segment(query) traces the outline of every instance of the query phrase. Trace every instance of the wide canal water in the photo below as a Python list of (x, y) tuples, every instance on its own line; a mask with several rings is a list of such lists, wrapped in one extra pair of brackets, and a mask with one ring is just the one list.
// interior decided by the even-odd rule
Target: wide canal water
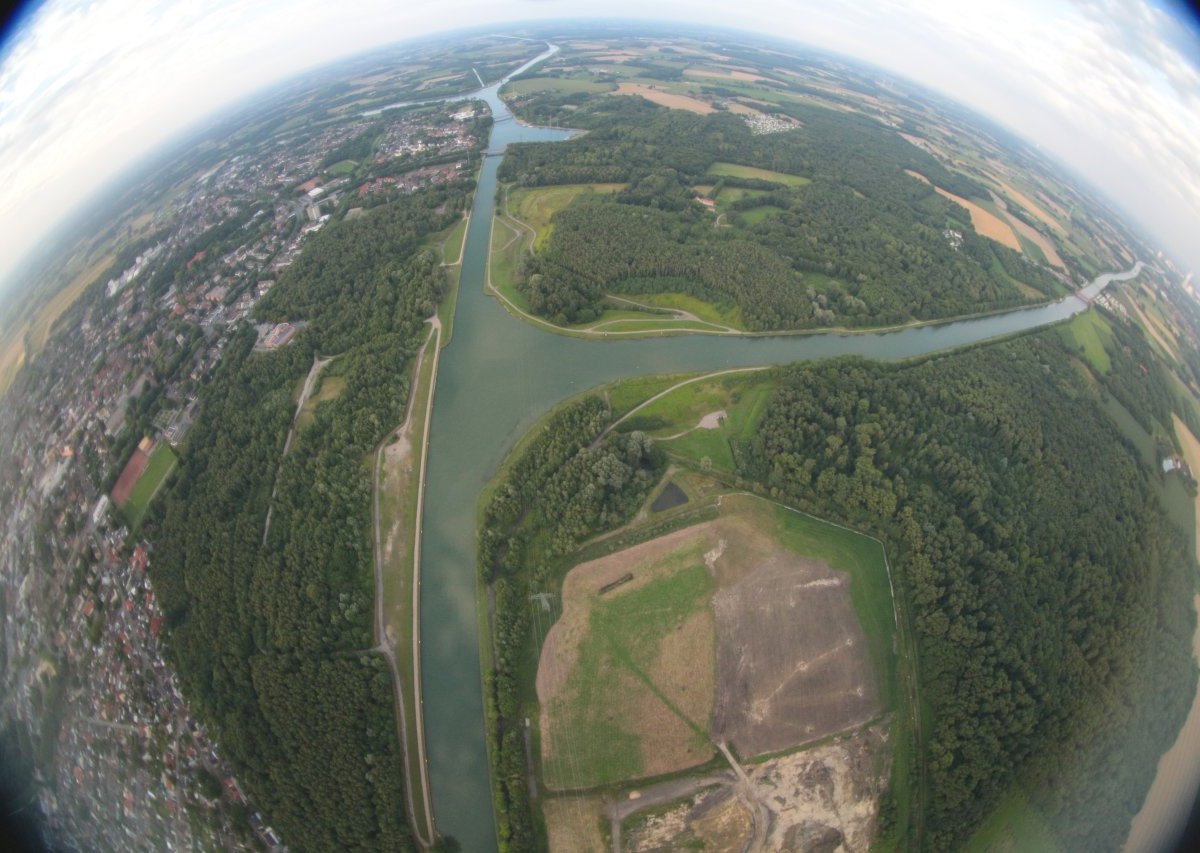
[[(423, 695), (427, 753), (436, 822), (441, 833), (455, 836), (469, 853), (497, 850), (487, 765), (475, 600), (475, 509), (479, 493), (516, 440), (539, 416), (568, 396), (617, 378), (656, 373), (714, 371), (726, 368), (786, 363), (850, 355), (892, 360), (943, 350), (1063, 320), (1087, 307), (1078, 298), (998, 316), (878, 334), (830, 334), (748, 338), (695, 335), (676, 337), (594, 341), (550, 334), (511, 316), (484, 289), (500, 155), (491, 155), (483, 165), (466, 241), (452, 340), (441, 356), (429, 447), (421, 583)], [(512, 142), (562, 140), (569, 132), (520, 126), (497, 96), (497, 85), (468, 96), (488, 101), (496, 121), (488, 150), (499, 153)], [(1111, 281), (1132, 277), (1126, 274), (1102, 276), (1086, 290), (1093, 295)]]

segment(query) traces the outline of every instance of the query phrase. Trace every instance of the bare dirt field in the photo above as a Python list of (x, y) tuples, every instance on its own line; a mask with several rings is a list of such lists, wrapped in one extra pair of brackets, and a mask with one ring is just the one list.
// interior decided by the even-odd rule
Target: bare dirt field
[(716, 520), (694, 525), (576, 567), (566, 576), (562, 591), (563, 613), (545, 638), (537, 675), (543, 781), (554, 790), (577, 789), (669, 773), (699, 765), (713, 757), (717, 741), (730, 741), (744, 758), (781, 751), (866, 722), (881, 710), (867, 642), (850, 601), (847, 577), (822, 563), (790, 552), (777, 541), (769, 505), (730, 500), (731, 511)]
[[(776, 758), (748, 768), (751, 789), (745, 793), (768, 812), (768, 828), (762, 849), (774, 851), (866, 851), (876, 833), (879, 797), (888, 782), (890, 766), (885, 726), (879, 725), (825, 745)], [(625, 819), (621, 849), (641, 853), (687, 849), (734, 851), (751, 847), (752, 819), (745, 795), (740, 795), (731, 782), (686, 796), (668, 808), (643, 816), (633, 814)], [(572, 849), (550, 846), (553, 851)]]
[(717, 624), (717, 698), (711, 730), (715, 739), (732, 742), (743, 757), (762, 755), (811, 741), (871, 719), (880, 709), (863, 632), (851, 607), (846, 576), (817, 561), (806, 560), (781, 549), (776, 550), (730, 586), (723, 584), (713, 600)]
[(714, 108), (708, 103), (689, 96), (667, 92), (644, 84), (622, 82), (613, 94), (618, 95), (639, 95), (655, 103), (671, 108), (682, 109), (704, 115), (714, 112)]
[(762, 115), (762, 112), (738, 101), (728, 101), (726, 105), (729, 112), (739, 115)]

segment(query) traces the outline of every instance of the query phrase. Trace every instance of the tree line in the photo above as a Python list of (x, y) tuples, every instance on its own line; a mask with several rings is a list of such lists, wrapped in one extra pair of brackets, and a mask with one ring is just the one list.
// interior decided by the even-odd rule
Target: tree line
[(1158, 756), (1172, 741), (1195, 694), (1196, 674), (1189, 647), (1196, 617), (1190, 605), (1196, 570), (1186, 539), (1168, 520), (1150, 490), (1149, 477), (1051, 332), (1011, 342), (902, 366), (843, 360), (794, 369), (768, 406), (741, 472), (789, 503), (871, 530), (889, 542), (900, 596), (917, 631), (922, 695), (931, 719), (925, 758), (931, 783), (926, 808), (927, 844), (937, 850), (957, 847), (1017, 782), (1035, 792), (1030, 798), (1069, 850), (1119, 847), (1154, 773)]
[[(916, 170), (955, 193), (986, 197), (986, 190), (974, 180), (950, 172), (935, 159), (874, 120), (815, 107), (788, 107), (803, 124), (791, 132), (757, 136), (737, 117), (718, 113), (702, 116), (655, 106), (640, 98), (593, 96), (572, 114), (571, 123), (590, 132), (566, 143), (512, 145), (499, 173), (502, 179), (524, 186), (600, 181), (630, 184), (610, 199), (582, 198), (556, 215), (548, 243), (525, 267), (520, 283), (534, 312), (561, 322), (586, 322), (601, 314), (604, 294), (681, 292), (727, 307), (739, 307), (748, 328), (757, 331), (832, 325), (885, 325), (1015, 307), (1062, 293), (1062, 287), (1050, 271), (973, 231), (968, 212), (904, 170)], [(696, 183), (756, 190), (731, 204), (719, 227), (694, 202)], [(723, 160), (809, 178), (808, 185), (791, 187), (766, 179), (706, 176), (712, 165)], [(1040, 295), (1031, 299), (1020, 288), (1023, 283)], [(771, 215), (746, 216), (758, 208)]]
[(615, 434), (596, 444), (596, 439), (613, 416), (606, 402), (598, 396), (588, 396), (557, 411), (506, 471), (486, 505), (479, 533), (478, 568), (481, 583), (490, 590), (496, 603), (492, 626), (493, 667), (485, 675), (485, 709), (495, 808), (501, 852), (543, 849), (546, 839), (529, 800), (522, 722), (536, 702), (528, 670), (537, 660), (542, 637), (534, 636), (528, 614), (528, 594), (552, 587), (570, 565), (569, 558), (586, 539), (626, 522), (644, 502), (665, 466), (665, 457), (643, 432)]
[[(261, 304), (261, 319), (308, 322), (290, 345), (271, 353), (254, 353), (254, 330), (246, 326), (234, 336), (211, 384), (201, 394), (201, 414), (190, 432), (176, 479), (146, 525), (155, 549), (150, 572), (167, 621), (169, 649), (190, 702), (214, 733), (248, 793), (292, 848), (317, 850), (412, 849), (404, 806), (393, 689), (387, 664), (372, 648), (373, 578), (370, 460), (375, 446), (402, 417), (412, 360), (426, 333), (424, 322), (436, 306), (447, 280), (435, 254), (420, 247), (424, 237), (457, 221), (468, 198), (465, 187), (445, 187), (404, 197), (352, 222), (332, 223), (315, 236)], [(340, 396), (317, 406), (312, 424), (298, 432), (286, 457), (280, 455), (295, 413), (294, 394), (318, 353), (339, 355), (325, 370), (346, 380)]]

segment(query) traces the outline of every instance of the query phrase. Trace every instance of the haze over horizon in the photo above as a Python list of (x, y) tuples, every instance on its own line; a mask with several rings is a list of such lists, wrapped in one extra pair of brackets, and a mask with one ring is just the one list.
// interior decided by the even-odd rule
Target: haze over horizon
[(117, 175), (128, 170), (186, 128), (258, 90), (329, 62), (401, 41), (469, 27), (589, 19), (662, 23), (671, 19), (787, 39), (864, 61), (923, 84), (1012, 129), (1118, 201), (1119, 211), (1185, 266), (1200, 268), (1200, 145), (1200, 36), (1170, 4), (1116, 0), (1022, 0), (994, 8), (966, 8), (949, 0), (868, 0), (858, 6), (832, 9), (813, 1), (757, 0), (739, 6), (734, 21), (727, 2), (667, 0), (652, 11), (627, 0), (517, 0), (502, 7), (473, 0), (450, 0), (412, 10), (378, 0), (358, 0), (333, 6), (313, 0), (219, 0), (199, 6), (171, 0), (50, 0), (34, 8), (15, 29), (0, 52), (0, 228), (12, 250), (0, 257), (0, 299), (15, 295), (22, 283), (13, 277), (34, 246)]

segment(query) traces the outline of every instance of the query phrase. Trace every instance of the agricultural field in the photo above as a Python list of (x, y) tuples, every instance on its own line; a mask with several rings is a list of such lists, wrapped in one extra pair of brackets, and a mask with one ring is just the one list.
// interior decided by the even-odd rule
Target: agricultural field
[(702, 115), (706, 115), (715, 111), (711, 104), (706, 101), (687, 95), (666, 90), (655, 84), (636, 82), (622, 82), (612, 94), (617, 95), (637, 95), (659, 105), (675, 109), (680, 109)]
[(555, 77), (534, 77), (511, 81), (503, 87), (502, 96), (506, 98), (546, 93), (561, 94), (590, 93), (601, 93), (613, 90), (613, 85), (587, 79)]
[(803, 186), (811, 182), (809, 178), (761, 168), (746, 166), (724, 162), (719, 162), (712, 165), (705, 174), (715, 177), (720, 177), (724, 176), (768, 181), (788, 186)]

